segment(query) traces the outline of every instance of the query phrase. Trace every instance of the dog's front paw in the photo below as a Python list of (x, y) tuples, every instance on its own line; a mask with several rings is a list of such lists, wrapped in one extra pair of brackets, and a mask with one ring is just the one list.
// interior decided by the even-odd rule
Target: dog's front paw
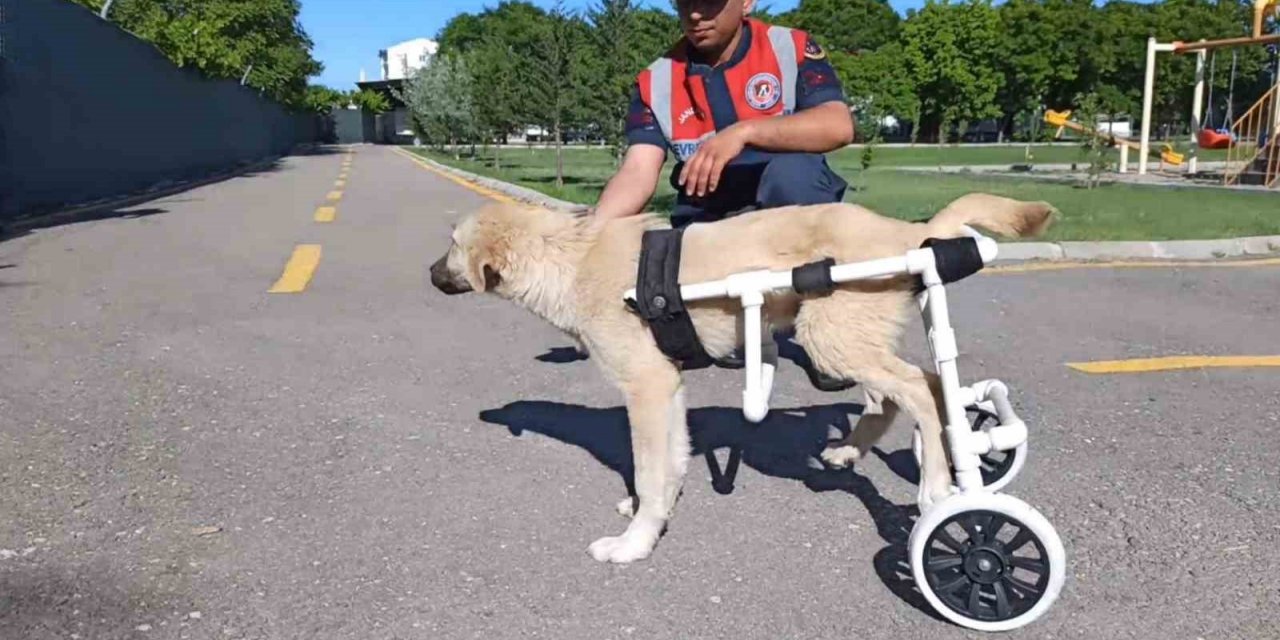
[(629, 519), (635, 516), (635, 501), (633, 497), (628, 497), (617, 503), (616, 508), (617, 513), (622, 516)]
[(649, 556), (653, 548), (653, 544), (641, 539), (637, 536), (625, 535), (601, 538), (590, 545), (589, 550), (590, 555), (597, 561), (623, 564), (643, 559)]
[(828, 466), (835, 469), (843, 469), (851, 466), (861, 458), (863, 454), (859, 449), (853, 446), (846, 445), (840, 446), (828, 447), (821, 452), (820, 456), (824, 463)]

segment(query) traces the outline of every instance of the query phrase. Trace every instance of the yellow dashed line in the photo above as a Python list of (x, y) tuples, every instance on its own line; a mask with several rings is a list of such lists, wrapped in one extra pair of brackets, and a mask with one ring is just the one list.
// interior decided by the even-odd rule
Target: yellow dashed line
[(335, 181), (334, 188), (340, 189), (345, 188), (346, 184), (346, 180), (341, 178)]
[(1079, 269), (1116, 269), (1149, 268), (1235, 268), (1280, 266), (1280, 257), (1249, 260), (1212, 261), (1207, 260), (1195, 261), (1157, 261), (1147, 260), (1096, 262), (1068, 262), (1034, 263), (1010, 265), (997, 265), (984, 270), (984, 273), (1000, 274)]
[(337, 201), (341, 199), (344, 192), (341, 189), (331, 191), (327, 194), (326, 199), (330, 201)]
[(328, 206), (322, 206), (317, 208), (314, 214), (314, 222), (325, 223), (333, 222), (336, 218), (336, 207)]
[(1156, 358), (1090, 362), (1080, 363), (1067, 363), (1068, 367), (1082, 372), (1096, 374), (1135, 373), (1206, 368), (1227, 368), (1280, 367), (1280, 356), (1172, 356)]
[(305, 290), (319, 264), (321, 256), (321, 245), (304, 244), (296, 246), (286, 265), (283, 273), (274, 285), (269, 289), (269, 293), (297, 293)]
[(474, 192), (501, 202), (516, 205), (517, 201), (505, 195), (493, 190), (484, 187), (438, 169), (425, 162), (415, 155), (400, 149), (395, 149), (396, 152), (408, 158), (421, 167), (425, 169), (450, 180)]

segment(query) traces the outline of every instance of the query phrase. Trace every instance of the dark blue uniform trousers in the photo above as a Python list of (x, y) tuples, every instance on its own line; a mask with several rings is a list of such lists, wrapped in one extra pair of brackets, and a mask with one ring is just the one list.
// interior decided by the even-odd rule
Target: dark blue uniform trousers
[(807, 153), (772, 153), (768, 154), (751, 154), (754, 161), (738, 162), (726, 165), (716, 191), (701, 198), (686, 196), (678, 183), (680, 165), (672, 172), (671, 184), (679, 192), (671, 220), (673, 226), (680, 227), (696, 222), (708, 222), (725, 218), (747, 211), (785, 206), (842, 202), (848, 183), (831, 169), (823, 155)]

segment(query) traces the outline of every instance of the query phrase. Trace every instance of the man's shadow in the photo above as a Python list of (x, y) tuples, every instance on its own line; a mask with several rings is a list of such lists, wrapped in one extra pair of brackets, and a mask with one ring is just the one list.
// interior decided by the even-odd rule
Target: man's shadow
[[(690, 409), (688, 419), (693, 456), (703, 456), (711, 473), (713, 489), (722, 494), (730, 494), (741, 462), (766, 475), (800, 481), (814, 492), (843, 491), (857, 497), (867, 509), (882, 539), (889, 545), (877, 552), (873, 562), (877, 575), (891, 591), (916, 608), (941, 621), (915, 586), (908, 563), (907, 540), (919, 509), (914, 505), (897, 505), (884, 498), (869, 479), (851, 470), (830, 470), (821, 463), (819, 456), (829, 441), (846, 435), (851, 428), (850, 415), (861, 415), (863, 406), (847, 403), (791, 409), (773, 409), (767, 419), (756, 425), (747, 425), (739, 408), (713, 407)], [(621, 476), (629, 495), (635, 496), (630, 430), (625, 407), (604, 409), (542, 401), (520, 401), (480, 413), (482, 421), (507, 427), (516, 437), (529, 430), (581, 448)], [(887, 454), (876, 448), (872, 449), (899, 477), (917, 484), (919, 473), (912, 452), (908, 449)], [(728, 449), (725, 465), (721, 465), (717, 451)]]

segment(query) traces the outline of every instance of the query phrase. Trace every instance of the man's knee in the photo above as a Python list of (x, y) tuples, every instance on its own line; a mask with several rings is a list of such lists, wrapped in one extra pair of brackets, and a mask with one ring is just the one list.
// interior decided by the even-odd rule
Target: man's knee
[(795, 153), (778, 155), (771, 160), (762, 174), (758, 194), (758, 202), (765, 208), (793, 205), (801, 205), (839, 202), (843, 200), (848, 183), (830, 169), (823, 155), (816, 154)]

